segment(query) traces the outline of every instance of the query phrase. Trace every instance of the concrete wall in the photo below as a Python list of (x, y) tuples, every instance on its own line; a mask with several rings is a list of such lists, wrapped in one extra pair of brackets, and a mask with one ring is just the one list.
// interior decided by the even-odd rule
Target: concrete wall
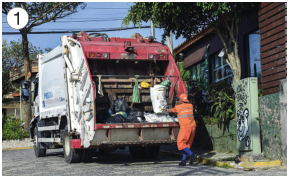
[(192, 145), (193, 148), (197, 148), (215, 150), (221, 152), (235, 153), (238, 154), (237, 147), (237, 137), (236, 120), (232, 120), (222, 124), (206, 125), (198, 126), (196, 132), (194, 141)]
[(16, 111), (16, 117), (20, 118), (20, 109), (18, 108), (7, 108), (5, 109), (6, 113), (7, 116), (11, 115), (15, 116), (15, 109)]
[(262, 151), (266, 157), (271, 159), (282, 160), (283, 153), (281, 148), (283, 143), (282, 144), (281, 135), (281, 125), (279, 104), (280, 102), (279, 96), (279, 92), (277, 93), (276, 93), (260, 97), (259, 99), (260, 119), (261, 123), (261, 127)]
[(285, 165), (287, 165), (287, 79), (283, 79), (285, 80), (281, 80), (279, 85), (280, 89), (279, 97), (280, 101), (279, 105), (280, 113), (281, 131), (282, 150), (283, 154), (282, 159)]

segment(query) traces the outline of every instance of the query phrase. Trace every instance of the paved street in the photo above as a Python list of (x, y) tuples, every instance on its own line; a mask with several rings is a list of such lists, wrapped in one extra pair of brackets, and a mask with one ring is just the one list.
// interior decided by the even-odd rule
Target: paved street
[(95, 153), (92, 162), (86, 163), (67, 164), (64, 160), (63, 156), (62, 149), (47, 150), (47, 157), (37, 158), (35, 157), (33, 149), (17, 150), (2, 151), (2, 175), (5, 176), (9, 175), (16, 176), (68, 176), (73, 175), (82, 176), (80, 175), (89, 176), (142, 176), (188, 176), (186, 175), (193, 176), (199, 175), (208, 176), (215, 176), (213, 175), (221, 176), (225, 175), (236, 176), (287, 176), (287, 170), (283, 168), (272, 168), (267, 170), (249, 171), (245, 171), (233, 168), (227, 169), (223, 168), (200, 165), (182, 167), (178, 167), (179, 159), (160, 155), (158, 158), (158, 163), (155, 163), (154, 159), (138, 160), (131, 159), (128, 148), (125, 150), (118, 150), (112, 153), (100, 154), (97, 150)]

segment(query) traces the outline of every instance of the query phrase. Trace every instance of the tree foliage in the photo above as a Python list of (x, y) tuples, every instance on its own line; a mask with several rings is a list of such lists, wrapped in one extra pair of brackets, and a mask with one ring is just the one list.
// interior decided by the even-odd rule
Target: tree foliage
[(189, 81), (190, 76), (191, 74), (190, 70), (185, 70), (184, 67), (184, 62), (183, 61), (181, 62), (177, 62), (177, 66), (178, 68), (183, 81)]
[[(22, 34), (22, 39), (24, 58), (23, 57), (24, 65), (24, 73), (26, 82), (31, 80), (31, 72), (29, 66), (29, 52), (28, 39), (27, 32), (31, 32), (34, 27), (53, 21), (66, 17), (77, 12), (79, 8), (83, 10), (86, 6), (86, 4), (82, 2), (2, 2), (2, 13), (7, 15), (9, 11), (15, 7), (20, 7), (26, 10), (29, 16), (29, 21), (27, 25), (23, 28), (19, 30)], [(25, 128), (29, 128), (29, 124), (31, 119), (31, 108), (30, 104), (24, 104), (24, 112)]]
[(165, 29), (162, 37), (163, 42), (166, 36), (169, 36), (170, 30), (178, 38), (182, 36), (189, 39), (194, 35), (199, 33), (203, 29), (209, 27), (213, 27), (221, 39), (225, 48), (225, 52), (228, 57), (227, 62), (232, 69), (234, 74), (233, 82), (240, 80), (241, 74), (241, 68), (238, 50), (238, 33), (239, 23), (242, 18), (252, 12), (257, 10), (259, 3), (245, 2), (136, 2), (130, 9), (127, 16), (123, 20), (122, 25), (127, 26), (131, 22), (136, 26), (141, 26), (143, 22), (147, 22), (150, 20), (153, 22), (154, 26)]
[(27, 12), (29, 16), (29, 21), (27, 26), (22, 29), (19, 30), (22, 32), (27, 32), (32, 31), (32, 28), (43, 24), (52, 21), (56, 22), (55, 21), (57, 20), (78, 12), (78, 10), (79, 6), (82, 10), (86, 7), (86, 4), (81, 2), (2, 2), (2, 13), (7, 15), (7, 14), (12, 8), (16, 7), (20, 7), (27, 11)]
[[(13, 41), (7, 42), (7, 40), (3, 40), (2, 43), (2, 93), (3, 95), (8, 93), (14, 91), (15, 87), (19, 87), (19, 84), (12, 84), (10, 81), (10, 72), (24, 64), (23, 59), (24, 57), (23, 52), (22, 43), (19, 39), (19, 41)], [(29, 50), (30, 60), (36, 60), (37, 58), (37, 54), (44, 53), (40, 50), (39, 46), (38, 48), (29, 43)]]

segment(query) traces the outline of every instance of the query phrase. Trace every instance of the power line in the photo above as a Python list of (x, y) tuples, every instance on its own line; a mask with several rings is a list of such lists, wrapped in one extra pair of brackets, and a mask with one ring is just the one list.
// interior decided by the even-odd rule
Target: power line
[[(49, 31), (39, 32), (41, 31), (35, 32), (28, 32), (24, 33), (18, 32), (2, 32), (2, 35), (11, 35), (28, 34), (52, 34), (61, 33), (59, 34), (64, 33), (76, 33), (80, 32), (80, 30), (75, 30), (73, 31)], [(92, 32), (98, 32), (115, 31), (128, 30), (132, 29), (143, 28), (150, 28), (150, 26), (143, 26), (141, 27), (132, 27), (122, 28), (121, 30), (118, 28), (98, 29), (100, 30), (81, 30), (81, 31)]]
[(88, 9), (131, 9), (129, 8), (88, 8), (90, 7), (86, 8), (83, 10)]
[[(86, 22), (99, 21), (113, 21), (124, 20), (122, 19), (107, 19), (105, 20), (88, 20), (74, 21), (56, 21), (53, 23), (58, 22)], [(4, 23), (8, 23), (6, 22), (1, 22)]]

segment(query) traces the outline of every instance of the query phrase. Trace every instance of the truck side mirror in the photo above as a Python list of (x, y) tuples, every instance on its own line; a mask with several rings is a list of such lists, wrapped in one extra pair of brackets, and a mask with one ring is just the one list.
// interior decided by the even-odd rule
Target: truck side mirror
[(29, 93), (30, 83), (29, 81), (22, 81), (21, 84), (20, 88), (21, 86), (21, 96), (22, 100), (27, 101), (28, 101), (30, 97)]

